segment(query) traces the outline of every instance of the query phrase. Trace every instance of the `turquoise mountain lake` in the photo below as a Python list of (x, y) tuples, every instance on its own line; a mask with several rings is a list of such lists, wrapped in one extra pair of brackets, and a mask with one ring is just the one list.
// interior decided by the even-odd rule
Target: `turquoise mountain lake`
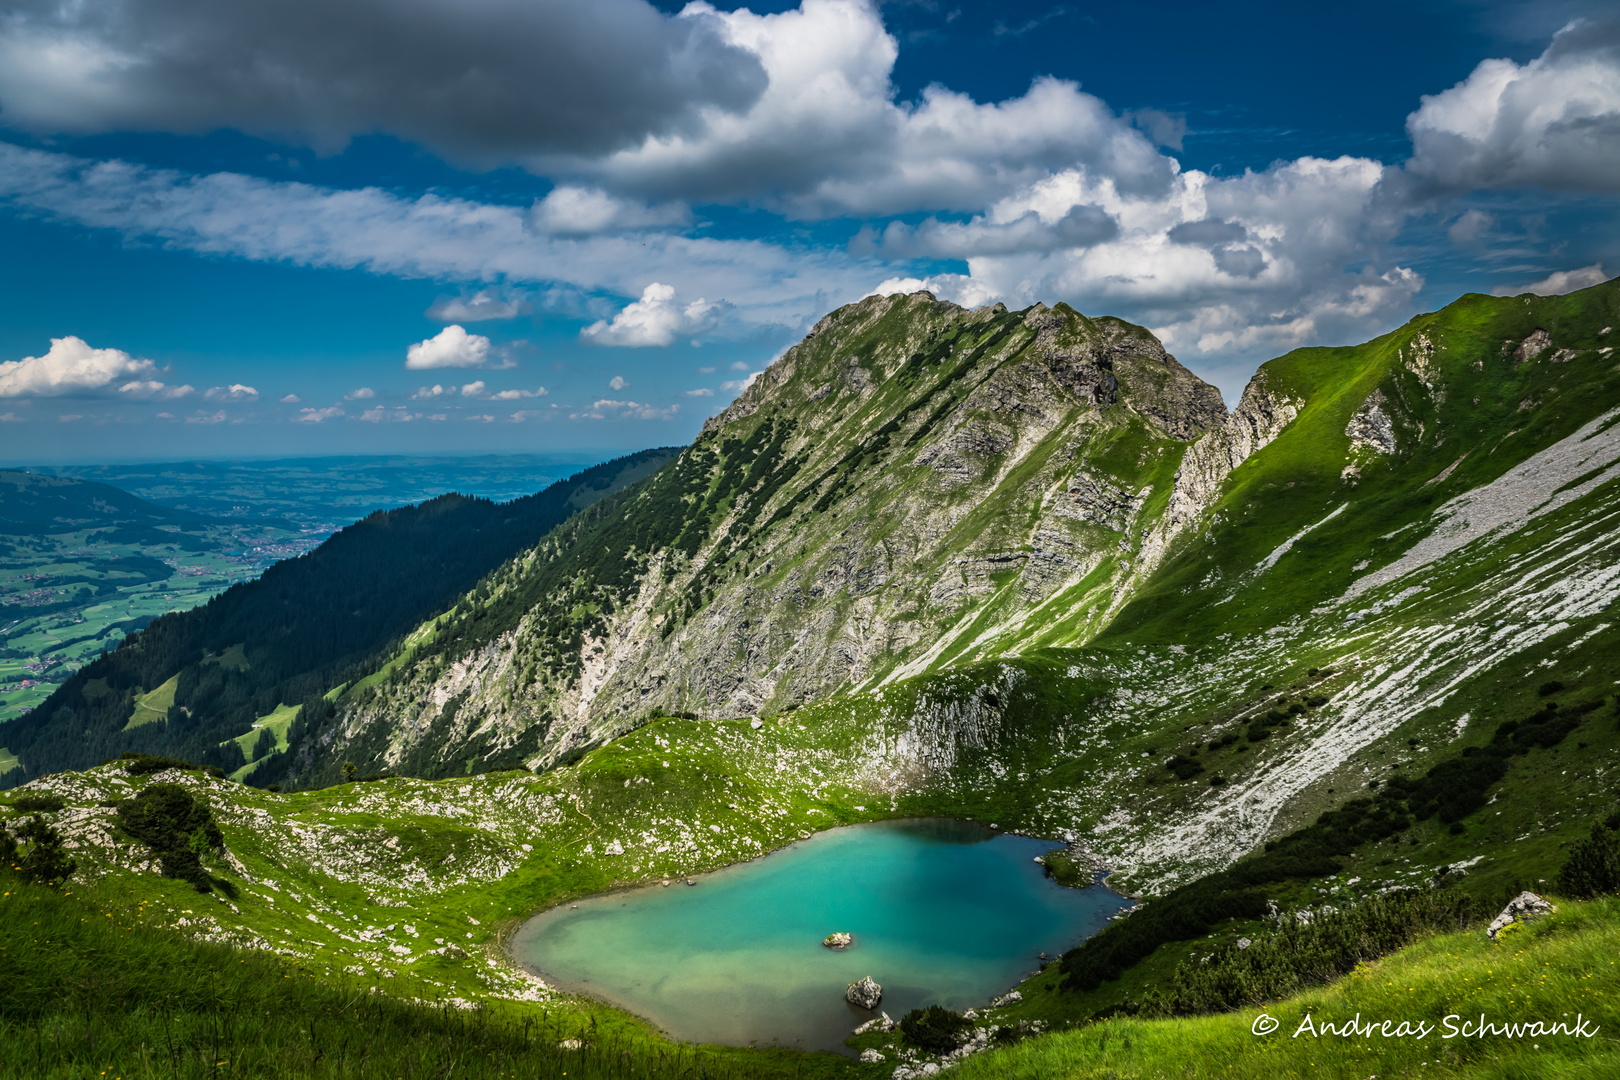
[[(680, 1040), (743, 1045), (754, 1043), (849, 1052), (842, 1042), (858, 1024), (877, 1015), (845, 1003), (845, 985), (870, 974), (883, 988), (882, 1010), (897, 1020), (908, 1010), (939, 1002), (956, 1010), (982, 1006), (1039, 966), (1038, 953), (1056, 954), (1098, 931), (1128, 900), (1101, 885), (1071, 890), (1048, 879), (1033, 858), (1053, 848), (1051, 842), (998, 833), (972, 822), (928, 819), (876, 823), (832, 829), (765, 857), (698, 877), (695, 888), (678, 881), (593, 897), (537, 915), (513, 936), (513, 956), (561, 988), (598, 997), (647, 1018)], [(844, 951), (823, 948), (822, 937), (840, 931), (854, 934), (854, 945)]]

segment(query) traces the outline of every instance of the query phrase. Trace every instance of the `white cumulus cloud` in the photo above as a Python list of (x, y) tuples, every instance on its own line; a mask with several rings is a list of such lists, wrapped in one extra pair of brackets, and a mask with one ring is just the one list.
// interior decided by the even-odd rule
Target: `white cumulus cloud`
[(327, 420), (344, 416), (346, 411), (337, 405), (323, 408), (306, 407), (301, 410), (299, 415), (293, 418), (294, 422), (305, 423), (321, 423)]
[(239, 383), (235, 383), (225, 386), (215, 386), (205, 392), (205, 397), (210, 400), (239, 402), (256, 400), (260, 395), (254, 387)]
[[(675, 302), (676, 290), (670, 285), (654, 282), (644, 288), (640, 299), (629, 304), (610, 320), (600, 320), (581, 330), (581, 338), (589, 343), (630, 347), (669, 346), (675, 339), (710, 329), (717, 322), (722, 305), (699, 298), (681, 307)], [(614, 390), (623, 388), (615, 384)]]
[(412, 345), (407, 350), (406, 369), (418, 370), (452, 367), (479, 367), (487, 361), (490, 353), (490, 339), (484, 335), (470, 334), (459, 324), (452, 324), (433, 337)]
[(137, 399), (175, 399), (187, 396), (195, 392), (195, 388), (189, 384), (174, 386), (168, 385), (158, 380), (134, 380), (118, 387), (118, 393)]
[(1578, 20), (1567, 25), (1540, 56), (1521, 66), (1508, 58), (1482, 61), (1466, 79), (1439, 94), (1423, 96), (1422, 105), (1406, 121), (1414, 152), (1406, 168), (1417, 177), (1456, 189), (1539, 187), (1543, 189), (1620, 192), (1620, 16), (1610, 14), (1602, 18)]
[(137, 359), (122, 350), (108, 348), (96, 349), (74, 335), (51, 339), (51, 347), (44, 355), (25, 357), (21, 360), (0, 362), (0, 398), (69, 395), (103, 390), (119, 380), (151, 376), (157, 367), (151, 360)]

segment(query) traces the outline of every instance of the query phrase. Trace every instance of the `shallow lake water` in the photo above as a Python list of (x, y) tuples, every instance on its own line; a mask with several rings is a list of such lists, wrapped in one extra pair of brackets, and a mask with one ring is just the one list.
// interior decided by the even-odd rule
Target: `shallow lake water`
[[(700, 876), (694, 888), (679, 881), (591, 897), (538, 915), (513, 935), (514, 957), (563, 989), (590, 994), (647, 1018), (679, 1040), (744, 1045), (755, 1043), (849, 1052), (843, 1043), (854, 1027), (877, 1014), (846, 1003), (845, 985), (870, 974), (884, 989), (879, 1009), (897, 1020), (908, 1010), (937, 1002), (958, 1010), (982, 1006), (1039, 966), (1038, 953), (1057, 954), (1096, 932), (1129, 901), (1101, 885), (1071, 890), (1049, 880), (1032, 858), (1053, 848), (1052, 842), (998, 833), (974, 822), (928, 819), (865, 824), (829, 830), (765, 857)], [(825, 949), (820, 940), (834, 931), (854, 934), (854, 945), (844, 950)]]

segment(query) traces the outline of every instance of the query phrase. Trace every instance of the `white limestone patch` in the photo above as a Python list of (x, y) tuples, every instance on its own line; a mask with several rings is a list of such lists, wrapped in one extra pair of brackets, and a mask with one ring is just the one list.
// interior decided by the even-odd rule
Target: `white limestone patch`
[(1397, 560), (1356, 580), (1339, 600), (1341, 604), (1431, 564), (1470, 543), (1486, 537), (1500, 537), (1519, 530), (1534, 519), (1564, 506), (1620, 475), (1620, 424), (1620, 409), (1608, 411), (1565, 438), (1516, 465), (1494, 481), (1447, 501), (1433, 512), (1434, 529)]

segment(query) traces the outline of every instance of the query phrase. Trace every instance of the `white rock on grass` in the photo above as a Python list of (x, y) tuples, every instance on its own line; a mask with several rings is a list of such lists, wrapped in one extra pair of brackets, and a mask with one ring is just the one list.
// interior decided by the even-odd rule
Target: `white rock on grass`
[(1538, 895), (1525, 890), (1508, 903), (1497, 917), (1492, 921), (1487, 930), (1487, 937), (1495, 940), (1503, 929), (1517, 922), (1526, 922), (1556, 912), (1556, 907)]
[(871, 1064), (881, 1062), (886, 1060), (885, 1055), (875, 1049), (869, 1048), (862, 1051), (859, 1060), (863, 1063)]

